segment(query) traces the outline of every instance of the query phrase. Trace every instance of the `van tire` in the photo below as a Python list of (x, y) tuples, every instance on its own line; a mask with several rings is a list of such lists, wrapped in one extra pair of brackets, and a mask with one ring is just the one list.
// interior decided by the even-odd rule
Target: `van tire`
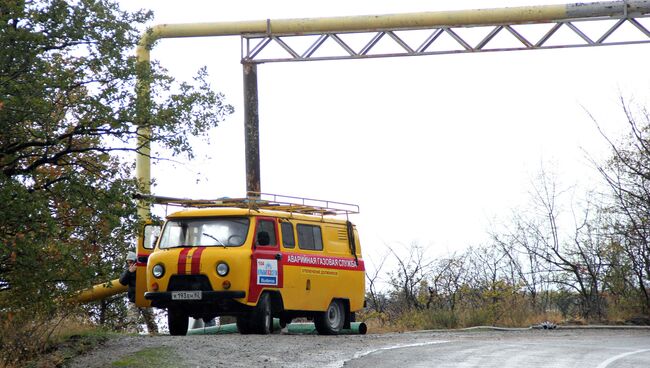
[(273, 321), (271, 303), (270, 295), (267, 293), (263, 293), (260, 297), (256, 306), (252, 314), (250, 322), (255, 333), (264, 335), (272, 333), (273, 329)]
[(236, 319), (236, 325), (240, 334), (244, 334), (245, 335), (253, 333), (253, 329), (251, 328), (250, 321), (251, 316), (249, 315), (244, 315), (242, 316), (237, 316)]
[(180, 309), (172, 308), (168, 308), (168, 323), (170, 335), (175, 336), (182, 336), (186, 335), (188, 330), (189, 316)]
[(317, 313), (314, 319), (315, 327), (319, 334), (324, 335), (336, 335), (340, 333), (344, 326), (346, 309), (342, 301), (335, 299), (329, 305), (326, 311)]

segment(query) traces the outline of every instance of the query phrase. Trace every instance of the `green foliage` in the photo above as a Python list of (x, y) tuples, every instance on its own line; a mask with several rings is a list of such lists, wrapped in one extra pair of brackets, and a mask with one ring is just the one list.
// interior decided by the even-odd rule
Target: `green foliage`
[(134, 327), (128, 325), (127, 311), (128, 301), (124, 295), (116, 295), (116, 296), (85, 304), (80, 307), (84, 310), (85, 314), (92, 322), (102, 326), (113, 331), (125, 331), (130, 327)]
[[(123, 163), (124, 152), (140, 152), (145, 144), (155, 144), (162, 149), (192, 157), (189, 136), (207, 136), (207, 132), (234, 110), (206, 83), (206, 70), (200, 70), (193, 83), (178, 83), (155, 63), (150, 69), (138, 64), (132, 52), (140, 37), (138, 26), (151, 19), (150, 12), (124, 13), (113, 0), (43, 1), (6, 0), (0, 4), (0, 159), (0, 323), (3, 327), (0, 338), (3, 349), (10, 337), (8, 330), (29, 332), (31, 320), (50, 316), (69, 308), (65, 301), (82, 288), (116, 278), (122, 268), (124, 255), (134, 242), (134, 234), (139, 226), (132, 194), (138, 191), (140, 184), (133, 179), (132, 165)], [(121, 314), (119, 304), (88, 307), (86, 311), (92, 313), (98, 321), (108, 323), (108, 317)], [(150, 86), (153, 98), (146, 103), (136, 103), (136, 82), (139, 71), (141, 84)], [(152, 131), (151, 141), (137, 143), (142, 127)]]

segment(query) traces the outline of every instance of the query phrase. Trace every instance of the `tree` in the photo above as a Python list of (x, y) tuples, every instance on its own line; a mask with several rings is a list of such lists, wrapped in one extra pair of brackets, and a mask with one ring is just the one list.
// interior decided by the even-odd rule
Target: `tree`
[(513, 285), (523, 285), (524, 293), (529, 295), (531, 308), (536, 312), (540, 313), (546, 310), (548, 306), (548, 301), (540, 301), (540, 296), (546, 291), (548, 291), (548, 274), (545, 268), (545, 263), (538, 255), (537, 250), (541, 242), (537, 238), (526, 236), (525, 230), (522, 226), (524, 222), (519, 216), (514, 216), (512, 226), (514, 227), (511, 234), (500, 235), (494, 232), (490, 234), (495, 244), (508, 259), (508, 270)]
[(402, 310), (421, 309), (425, 307), (419, 297), (421, 292), (422, 282), (426, 280), (431, 270), (433, 262), (427, 259), (425, 248), (416, 243), (411, 243), (406, 250), (407, 256), (403, 255), (393, 246), (387, 246), (388, 250), (397, 262), (397, 270), (389, 274), (390, 279), (389, 283), (392, 288), (393, 298), (400, 301), (396, 305)]
[[(594, 210), (590, 203), (583, 204), (579, 213), (572, 211), (573, 221), (561, 220), (562, 210), (560, 204), (561, 196), (571, 192), (560, 188), (554, 177), (542, 170), (538, 177), (538, 182), (532, 189), (533, 213), (527, 216), (519, 215), (513, 221), (514, 228), (507, 237), (510, 243), (523, 247), (533, 260), (541, 260), (549, 274), (551, 282), (561, 287), (577, 292), (581, 298), (581, 315), (586, 318), (601, 319), (605, 314), (602, 292), (603, 284), (601, 283), (607, 270), (607, 263), (605, 258), (609, 245), (608, 239), (602, 228), (598, 210)], [(574, 227), (569, 231), (565, 230), (571, 222)]]
[[(132, 165), (119, 158), (121, 153), (140, 152), (143, 144), (155, 144), (162, 149), (192, 157), (192, 150), (188, 140), (190, 136), (207, 137), (208, 132), (233, 111), (222, 95), (213, 91), (207, 82), (205, 70), (200, 70), (192, 84), (176, 82), (156, 63), (150, 69), (137, 65), (133, 50), (140, 36), (137, 27), (152, 18), (149, 12), (124, 13), (113, 0), (81, 0), (73, 2), (58, 0), (7, 0), (0, 4), (0, 145), (0, 306), (0, 322), (13, 321), (59, 311), (63, 300), (80, 287), (114, 278), (121, 265), (125, 249), (132, 243), (137, 221), (132, 194), (138, 191), (139, 185), (132, 177)], [(136, 79), (138, 72), (146, 69), (142, 80), (151, 86), (152, 98), (149, 104), (136, 104)], [(139, 133), (136, 116), (147, 116), (145, 126), (154, 133), (150, 140), (136, 144)]]
[[(474, 301), (476, 309), (482, 308), (488, 311), (487, 315), (490, 323), (494, 324), (499, 321), (508, 309), (505, 303), (514, 293), (515, 285), (507, 279), (505, 272), (507, 264), (506, 260), (507, 256), (498, 247), (472, 247), (467, 250), (469, 263), (468, 271), (469, 283), (473, 289), (472, 296), (469, 301)], [(512, 312), (511, 307), (509, 311)]]
[(614, 200), (609, 206), (609, 211), (612, 215), (612, 220), (610, 225), (613, 235), (619, 238), (620, 246), (627, 257), (627, 262), (634, 276), (626, 282), (636, 290), (638, 303), (642, 312), (646, 314), (650, 312), (650, 115), (646, 109), (639, 109), (635, 112), (621, 97), (621, 103), (629, 129), (627, 136), (620, 142), (615, 142), (610, 139), (601, 131), (602, 135), (610, 145), (612, 153), (611, 158), (605, 163), (596, 165), (599, 171), (611, 189)]
[[(381, 315), (385, 312), (386, 306), (386, 296), (379, 288), (378, 284), (381, 282), (380, 275), (387, 259), (388, 259), (388, 253), (382, 256), (379, 264), (375, 266), (372, 272), (367, 269), (365, 273), (367, 284), (367, 289), (366, 298), (369, 303), (369, 307)], [(377, 264), (371, 260), (373, 259), (367, 259), (369, 263), (374, 265)]]
[(452, 254), (445, 258), (441, 258), (435, 261), (427, 287), (428, 296), (426, 304), (427, 308), (448, 310), (454, 314), (461, 297), (461, 290), (467, 282), (467, 253), (463, 254)]

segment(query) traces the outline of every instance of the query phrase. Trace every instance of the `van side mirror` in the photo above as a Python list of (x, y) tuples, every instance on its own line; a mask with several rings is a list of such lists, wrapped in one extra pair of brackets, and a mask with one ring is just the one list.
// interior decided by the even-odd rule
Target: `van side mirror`
[(160, 235), (161, 230), (161, 226), (152, 224), (147, 224), (144, 228), (144, 238), (143, 247), (146, 249), (153, 249), (157, 242)]

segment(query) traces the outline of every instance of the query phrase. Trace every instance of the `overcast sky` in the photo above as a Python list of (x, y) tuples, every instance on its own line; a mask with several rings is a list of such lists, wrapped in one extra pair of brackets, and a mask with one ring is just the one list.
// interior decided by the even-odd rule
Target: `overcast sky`
[[(390, 244), (418, 242), (428, 247), (432, 256), (485, 243), (486, 231), (493, 223), (506, 220), (514, 208), (525, 204), (534, 178), (542, 165), (554, 166), (563, 184), (593, 187), (598, 180), (584, 151), (598, 158), (606, 158), (607, 148), (586, 111), (590, 112), (608, 132), (615, 136), (626, 128), (618, 99), (620, 95), (644, 105), (647, 101), (649, 86), (647, 59), (650, 44), (543, 51), (525, 51), (344, 61), (263, 64), (258, 67), (262, 191), (266, 192), (358, 203), (362, 213), (351, 218), (358, 226), (365, 253), (376, 258)], [(197, 198), (235, 197), (245, 195), (242, 74), (239, 37), (163, 40), (151, 52), (177, 79), (190, 79), (202, 65), (207, 65), (213, 87), (222, 92), (237, 111), (212, 132), (211, 144), (197, 143), (198, 160), (188, 163), (156, 165), (151, 173), (157, 182), (153, 194)], [(562, 1), (379, 0), (275, 1), (123, 0), (126, 9), (147, 8), (155, 11), (155, 24), (340, 16), (554, 4)]]

